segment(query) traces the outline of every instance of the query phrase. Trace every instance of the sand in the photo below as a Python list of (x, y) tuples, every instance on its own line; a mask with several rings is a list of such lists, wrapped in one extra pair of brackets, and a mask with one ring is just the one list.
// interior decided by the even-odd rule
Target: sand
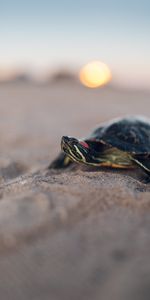
[(60, 151), (60, 139), (63, 134), (78, 137), (86, 136), (98, 124), (111, 118), (128, 114), (143, 114), (150, 117), (150, 93), (141, 91), (129, 91), (109, 87), (96, 90), (89, 90), (74, 82), (62, 81), (45, 86), (40, 86), (20, 84), (4, 84), (0, 86), (0, 221), (0, 299), (23, 300), (45, 300), (68, 299), (105, 300), (112, 299), (145, 300), (150, 298), (150, 261), (149, 257), (150, 247), (150, 184), (145, 183), (144, 174), (137, 169), (133, 171), (103, 169), (99, 170), (75, 165), (64, 171), (48, 170), (47, 167)]

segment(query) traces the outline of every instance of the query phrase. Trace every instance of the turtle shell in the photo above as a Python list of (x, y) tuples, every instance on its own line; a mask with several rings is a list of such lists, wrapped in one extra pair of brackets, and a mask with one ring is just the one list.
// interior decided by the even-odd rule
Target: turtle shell
[(127, 117), (119, 119), (112, 120), (112, 121), (101, 126), (94, 130), (89, 139), (93, 139), (98, 141), (102, 141), (103, 143), (111, 146), (126, 152), (135, 154), (140, 155), (150, 154), (150, 120), (147, 118), (139, 116), (135, 116), (131, 117)]

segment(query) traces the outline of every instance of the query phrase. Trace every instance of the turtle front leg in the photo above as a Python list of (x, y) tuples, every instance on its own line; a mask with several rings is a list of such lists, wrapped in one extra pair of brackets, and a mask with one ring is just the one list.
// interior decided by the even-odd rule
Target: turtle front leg
[(64, 153), (62, 151), (54, 161), (52, 161), (52, 162), (48, 167), (48, 169), (61, 169), (66, 168), (72, 163), (71, 159)]

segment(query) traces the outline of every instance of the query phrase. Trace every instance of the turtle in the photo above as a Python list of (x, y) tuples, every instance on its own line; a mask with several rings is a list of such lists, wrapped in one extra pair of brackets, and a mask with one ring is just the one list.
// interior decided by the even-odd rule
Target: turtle
[(67, 136), (63, 136), (61, 140), (61, 147), (62, 151), (58, 157), (50, 164), (49, 168), (66, 168), (73, 162), (81, 163), (86, 165), (100, 167), (123, 168), (121, 169), (130, 168), (134, 168), (137, 166), (147, 173), (150, 179), (150, 119), (143, 116), (138, 116), (126, 116), (122, 118), (117, 118), (107, 122), (99, 125), (96, 129), (94, 129), (90, 135), (85, 138), (77, 139), (73, 137)]

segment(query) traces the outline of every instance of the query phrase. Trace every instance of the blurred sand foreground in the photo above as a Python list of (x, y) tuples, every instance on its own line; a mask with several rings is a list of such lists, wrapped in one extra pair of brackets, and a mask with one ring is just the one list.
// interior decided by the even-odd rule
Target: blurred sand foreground
[(90, 90), (71, 82), (64, 81), (46, 86), (38, 87), (29, 85), (5, 84), (0, 86), (0, 229), (0, 299), (5, 300), (55, 300), (59, 299), (70, 300), (82, 299), (89, 300), (119, 300), (141, 300), (150, 299), (150, 184), (143, 184), (141, 174), (126, 171), (104, 170), (99, 171), (90, 169), (75, 167), (65, 171), (50, 171), (46, 169), (51, 160), (55, 158), (60, 149), (60, 139), (63, 134), (79, 137), (85, 136), (99, 123), (114, 117), (129, 114), (144, 114), (150, 117), (150, 93), (116, 90), (110, 87), (97, 90)]

